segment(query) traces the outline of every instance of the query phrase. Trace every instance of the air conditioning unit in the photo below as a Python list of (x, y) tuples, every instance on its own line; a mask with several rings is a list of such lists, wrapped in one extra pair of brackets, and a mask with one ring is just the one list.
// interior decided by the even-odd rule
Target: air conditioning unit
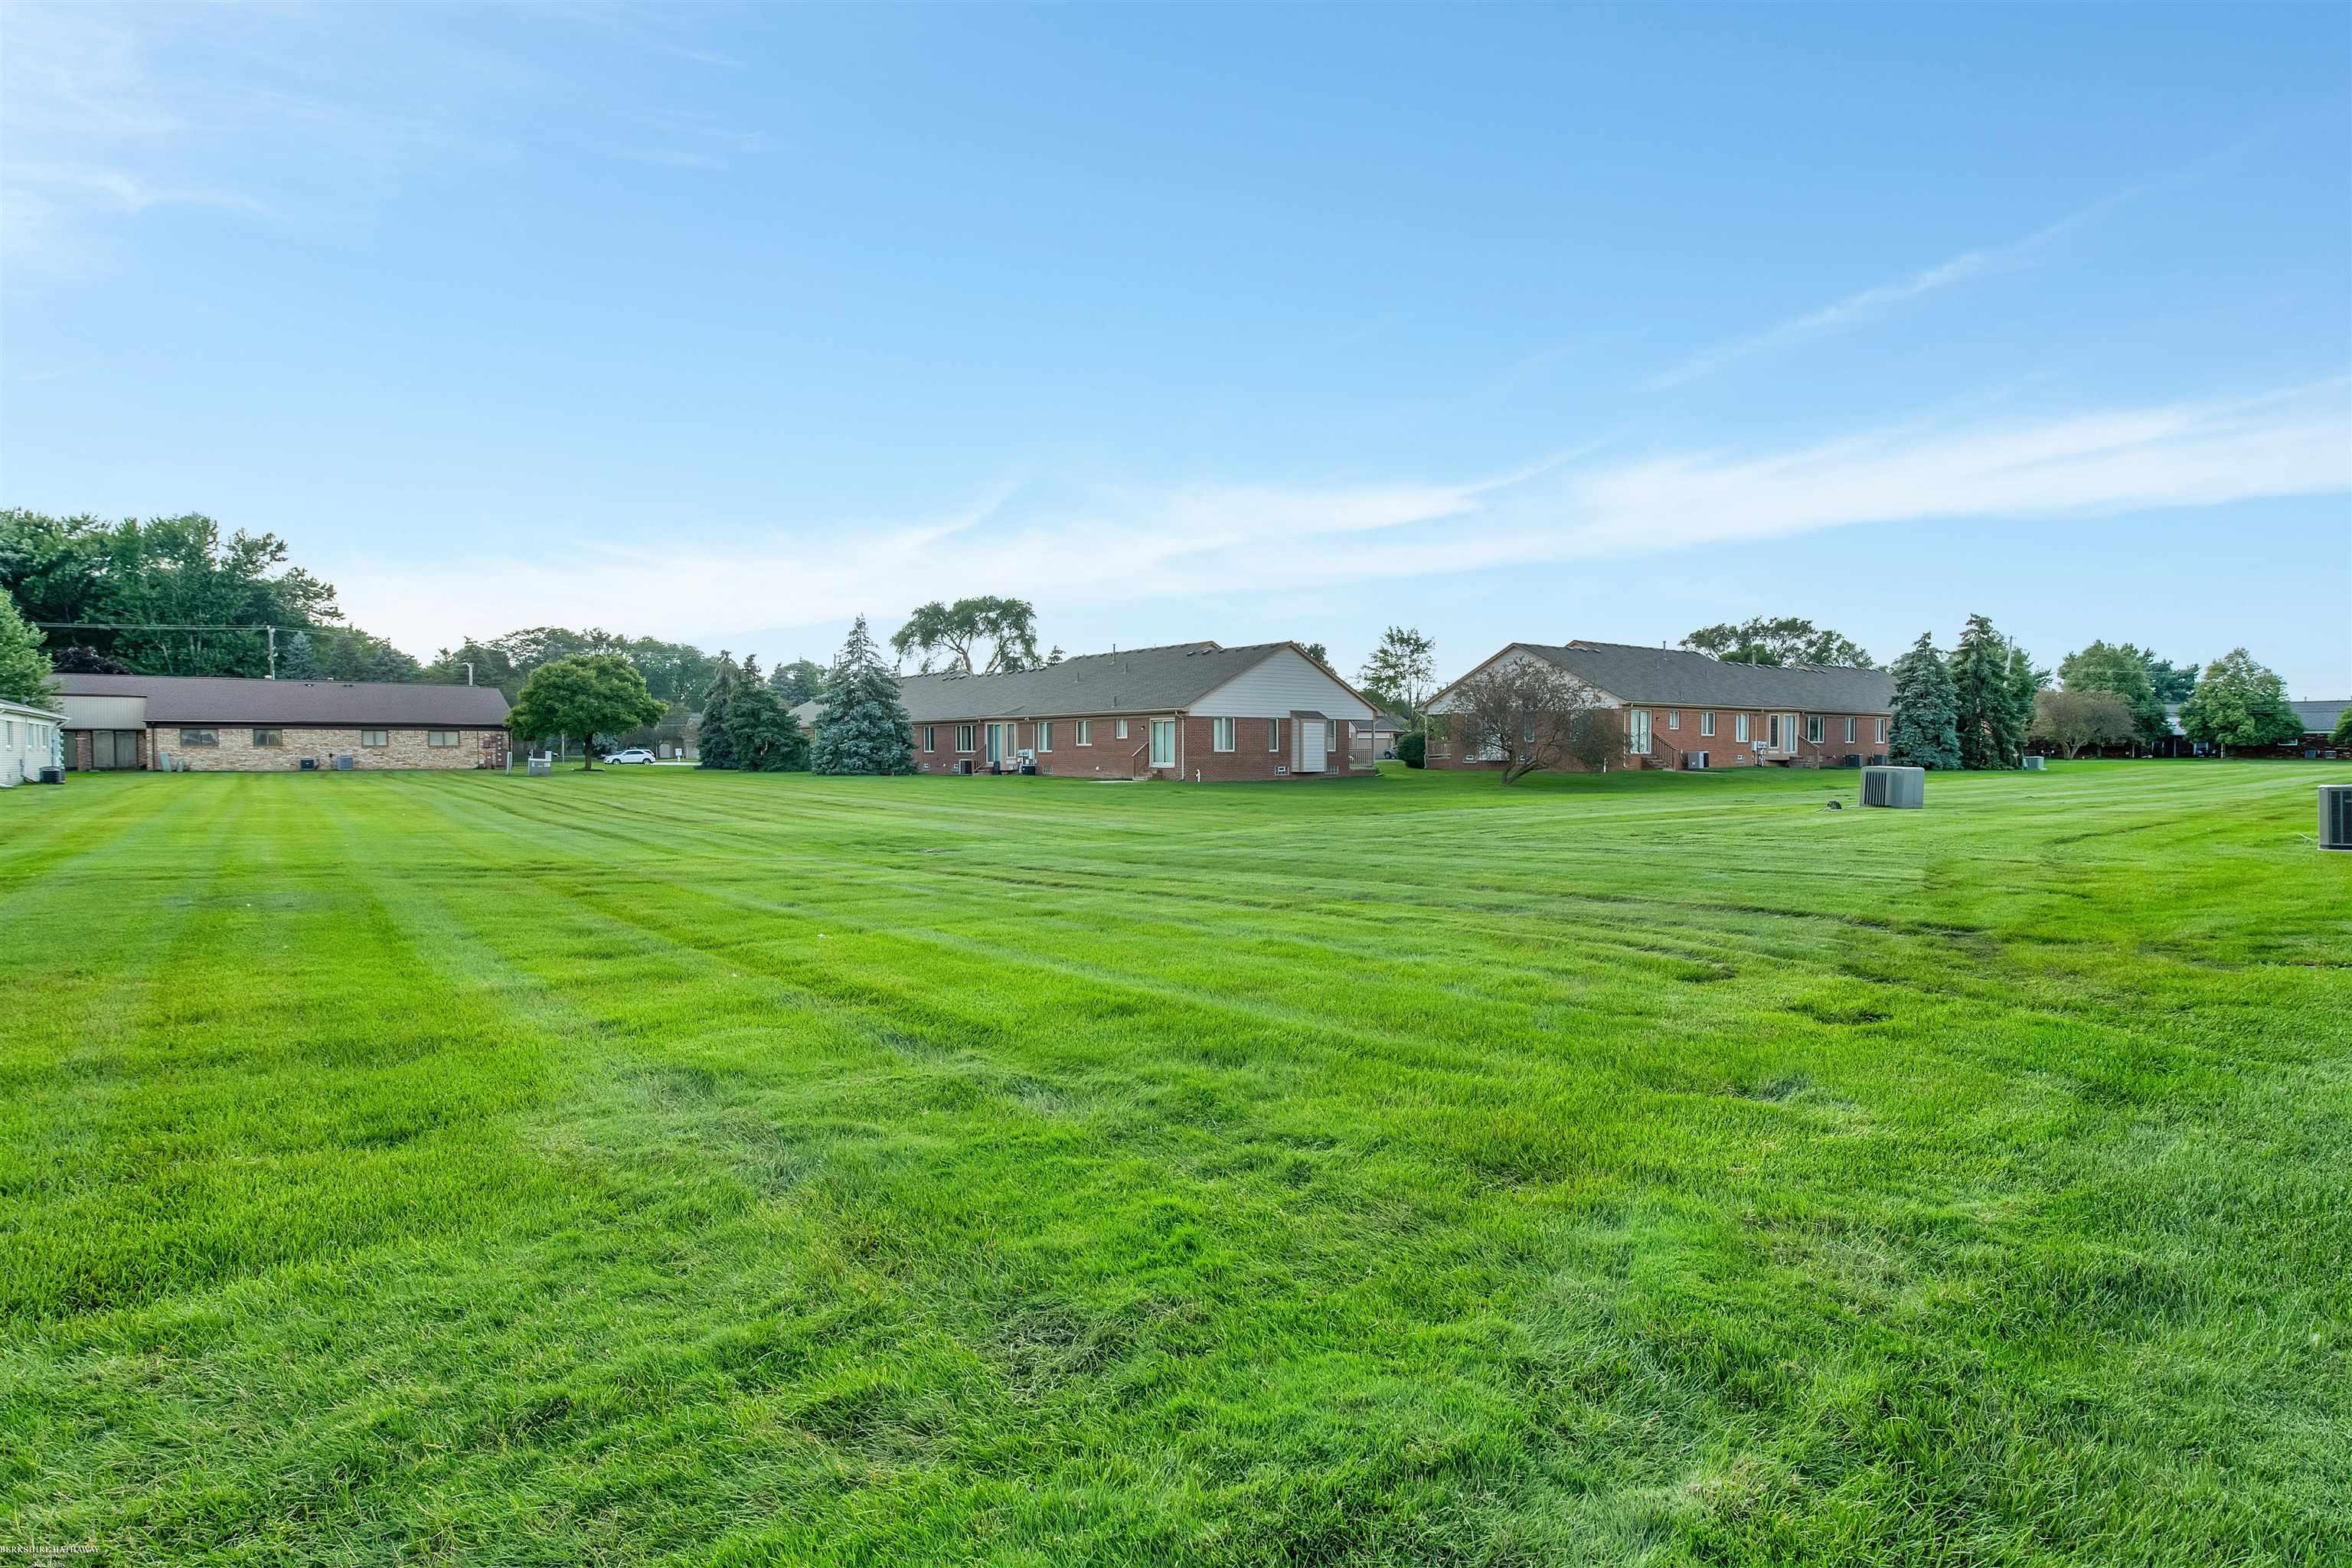
[(1686, 771), (1707, 771), (1710, 764), (1709, 753), (1704, 751), (1684, 752), (1684, 764)]
[(2325, 850), (2352, 851), (2352, 784), (2331, 784), (2319, 786), (2319, 847)]
[(2041, 754), (2026, 754), (2022, 760), (2021, 766), (2026, 771), (2046, 771), (2046, 758)]
[(1863, 770), (1861, 804), (1864, 806), (1918, 809), (1924, 806), (1925, 770), (1917, 767), (1872, 766)]

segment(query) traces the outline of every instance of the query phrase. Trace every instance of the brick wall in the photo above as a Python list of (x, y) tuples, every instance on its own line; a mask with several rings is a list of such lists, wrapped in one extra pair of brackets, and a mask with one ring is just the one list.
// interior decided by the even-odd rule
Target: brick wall
[[(1755, 743), (1769, 736), (1769, 713), (1786, 710), (1680, 709), (1653, 706), (1652, 749), (1647, 756), (1626, 758), (1612, 766), (1671, 770), (1684, 768), (1689, 752), (1706, 752), (1711, 769), (1758, 765), (1837, 766), (1850, 752), (1867, 759), (1885, 752), (1886, 742), (1877, 739), (1877, 724), (1888, 714), (1799, 713), (1794, 746), (1759, 750)], [(1458, 759), (1451, 743), (1442, 746), (1433, 737), (1426, 765), (1465, 771), (1500, 771), (1504, 763)], [(1818, 717), (1823, 721), (1822, 742), (1805, 742), (1806, 720)], [(1744, 711), (1749, 723), (1748, 740), (1738, 740), (1738, 717)], [(1703, 712), (1715, 715), (1715, 734), (1701, 734)], [(1854, 718), (1856, 738), (1851, 744), (1843, 740), (1846, 718)], [(1670, 727), (1669, 716), (1679, 711), (1680, 727)], [(1572, 763), (1560, 771), (1584, 771)]]
[[(1260, 782), (1375, 776), (1371, 767), (1351, 769), (1345, 736), (1327, 757), (1324, 773), (1291, 772), (1292, 720), (1236, 718), (1234, 751), (1215, 752), (1213, 719), (1179, 718), (1177, 766), (1157, 770), (1150, 766), (1150, 718), (1127, 714), (1128, 736), (1122, 741), (1116, 732), (1121, 715), (1089, 716), (1091, 744), (1080, 745), (1076, 741), (1078, 719), (1057, 718), (1053, 721), (1053, 749), (1039, 749), (1038, 725), (1034, 721), (997, 721), (1013, 726), (1015, 736), (1010, 750), (1035, 749), (1040, 773), (1066, 777), (1194, 779), (1196, 773), (1202, 782)], [(960, 759), (970, 759), (978, 772), (986, 772), (986, 721), (972, 723), (974, 745), (969, 753), (956, 751), (957, 722), (913, 726), (917, 771), (949, 773)], [(1280, 751), (1270, 749), (1271, 726), (1280, 724)], [(924, 750), (925, 729), (935, 731), (936, 750)], [(1343, 729), (1343, 721), (1331, 721), (1329, 730)]]
[(461, 770), (505, 766), (508, 741), (505, 730), (459, 729), (455, 746), (429, 746), (425, 728), (386, 728), (384, 746), (362, 746), (360, 728), (283, 727), (283, 744), (256, 746), (252, 724), (208, 726), (219, 742), (214, 746), (190, 746), (181, 743), (182, 725), (164, 724), (151, 727), (151, 745), (193, 771), (297, 771), (303, 757), (316, 758), (320, 770), (331, 768), (333, 755), (349, 753), (360, 770), (408, 769)]

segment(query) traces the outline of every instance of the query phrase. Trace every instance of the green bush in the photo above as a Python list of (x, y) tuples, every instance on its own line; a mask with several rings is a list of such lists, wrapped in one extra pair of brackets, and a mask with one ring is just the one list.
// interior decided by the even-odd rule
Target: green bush
[(1425, 766), (1426, 736), (1419, 733), (1409, 733), (1400, 737), (1395, 747), (1395, 753), (1408, 767), (1418, 769)]

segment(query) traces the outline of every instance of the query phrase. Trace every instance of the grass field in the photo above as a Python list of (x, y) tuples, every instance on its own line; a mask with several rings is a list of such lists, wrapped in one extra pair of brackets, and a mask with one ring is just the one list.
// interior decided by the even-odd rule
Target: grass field
[(829, 781), (649, 770), (583, 775), (85, 776), (0, 797), (0, 1547), (93, 1544), (119, 1563), (2344, 1563), (2352, 1544), (2352, 863), (2315, 850), (2313, 765), (2143, 763), (1932, 781), (1924, 814), (1822, 810), (1850, 773), (1496, 781), (1399, 773), (1374, 784), (1206, 789), (1006, 780)]

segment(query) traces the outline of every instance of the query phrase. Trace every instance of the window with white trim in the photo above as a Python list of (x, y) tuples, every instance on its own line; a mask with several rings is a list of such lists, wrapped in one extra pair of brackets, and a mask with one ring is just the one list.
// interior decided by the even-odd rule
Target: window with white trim
[(1745, 712), (1735, 714), (1735, 741), (1741, 742), (1748, 742), (1750, 738), (1750, 716)]
[(1337, 749), (1337, 740), (1339, 728), (1336, 722), (1327, 721), (1324, 726), (1327, 754), (1335, 753)]
[(1150, 765), (1154, 768), (1173, 768), (1177, 763), (1177, 723), (1171, 720), (1154, 720), (1150, 722)]
[(1129, 721), (1124, 719), (1115, 721), (1115, 738), (1121, 741), (1129, 739)]
[(1087, 720), (1075, 721), (1075, 733), (1074, 743), (1078, 747), (1091, 746), (1091, 721)]
[(1646, 709), (1633, 709), (1629, 710), (1628, 752), (1635, 755), (1647, 755), (1652, 748), (1653, 712)]
[(928, 752), (936, 751), (936, 726), (928, 725), (923, 727), (923, 749)]
[(1053, 751), (1053, 724), (1051, 721), (1039, 721), (1036, 725), (1036, 750), (1042, 753)]
[(956, 734), (957, 749), (958, 752), (970, 753), (975, 750), (976, 726), (969, 723), (957, 725)]
[(1702, 737), (1713, 737), (1716, 732), (1716, 714), (1712, 711), (1702, 711), (1699, 716), (1699, 732)]
[(1681, 727), (1682, 711), (1678, 710), (1670, 710), (1668, 713), (1668, 721), (1667, 726), (1670, 731), (1678, 731)]
[(1844, 720), (1844, 741), (1851, 744), (1856, 741), (1858, 721), (1855, 717), (1849, 715)]
[(1213, 751), (1220, 752), (1229, 752), (1234, 750), (1234, 719), (1228, 717), (1213, 718)]
[(1888, 721), (1883, 717), (1875, 721), (1875, 735), (1876, 742), (1883, 744), (1886, 742), (1888, 731)]
[(1807, 715), (1805, 719), (1805, 739), (1810, 743), (1818, 744), (1822, 742), (1825, 731), (1824, 718), (1820, 715)]
[(1281, 749), (1281, 730), (1282, 721), (1278, 718), (1268, 720), (1269, 729), (1269, 752), (1278, 752)]

